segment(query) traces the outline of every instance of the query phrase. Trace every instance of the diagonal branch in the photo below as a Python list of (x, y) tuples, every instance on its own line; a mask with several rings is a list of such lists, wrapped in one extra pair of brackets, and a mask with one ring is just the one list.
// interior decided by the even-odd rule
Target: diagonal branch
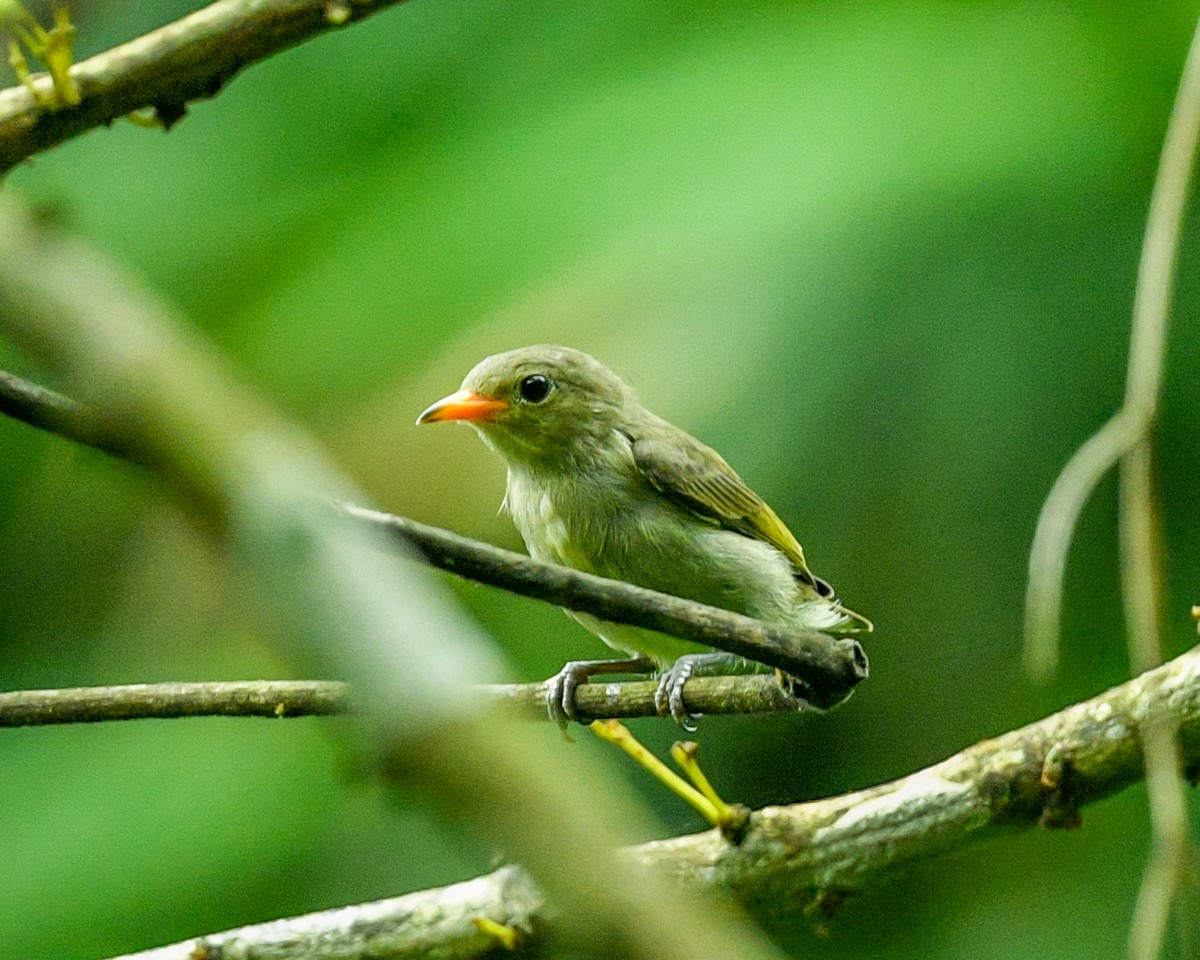
[(368, 17), (402, 0), (219, 0), (171, 24), (74, 65), (69, 71), (82, 97), (77, 105), (52, 109), (39, 105), (38, 99), (53, 100), (51, 77), (42, 73), (32, 81), (38, 95), (23, 85), (0, 90), (0, 176), (28, 157), (142, 108), (153, 108), (167, 127), (182, 117), (189, 102), (214, 96), (243, 69), (326, 31)]
[[(731, 652), (753, 661), (785, 670), (802, 683), (804, 701), (817, 709), (827, 709), (844, 700), (868, 672), (868, 661), (860, 644), (852, 638), (836, 638), (814, 630), (788, 630), (718, 608), (543, 562), (406, 518), (343, 503), (341, 512), (402, 540), (431, 565), (454, 574), (538, 600), (593, 614), (608, 621), (638, 625)], [(139, 455), (106, 429), (103, 418), (85, 405), (0, 370), (0, 413), (84, 444), (136, 461)]]
[(765, 665), (780, 668), (802, 681), (804, 700), (820, 710), (839, 704), (869, 672), (867, 657), (858, 641), (847, 637), (836, 638), (815, 630), (783, 628), (708, 605), (541, 561), (405, 518), (347, 504), (342, 509), (350, 515), (385, 530), (413, 545), (431, 565), (463, 577), (570, 609), (591, 613), (607, 621), (633, 624), (721, 649)]
[[(890, 783), (823, 800), (755, 811), (741, 845), (732, 845), (715, 830), (627, 848), (626, 856), (644, 869), (667, 873), (681, 884), (737, 899), (756, 913), (788, 913), (815, 906), (828, 913), (842, 900), (917, 861), (960, 850), (980, 840), (1012, 835), (1013, 828), (1078, 826), (1080, 808), (1118, 792), (1143, 777), (1142, 726), (1161, 715), (1177, 728), (1187, 769), (1194, 778), (1200, 771), (1200, 650), (1200, 646), (1159, 668), (1027, 726), (978, 743), (941, 762)], [(521, 870), (511, 866), (469, 881), (382, 901), (234, 930), (132, 955), (123, 960), (189, 960), (199, 955), (269, 956), (278, 960), (334, 960), (348, 955), (407, 960), (495, 956), (496, 944), (471, 921), (477, 917), (515, 928), (532, 958), (551, 955), (545, 929), (549, 916), (539, 891)]]
[(120, 443), (85, 406), (72, 399), (0, 369), (0, 413), (47, 431), (120, 457), (129, 455), (122, 451)]

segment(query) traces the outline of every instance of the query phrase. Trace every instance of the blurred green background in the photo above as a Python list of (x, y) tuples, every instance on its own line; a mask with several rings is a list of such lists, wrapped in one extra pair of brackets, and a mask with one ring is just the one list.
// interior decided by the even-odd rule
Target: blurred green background
[[(122, 123), (87, 135), (14, 171), (5, 189), (51, 207), (174, 304), (265, 394), (317, 435), (376, 505), (514, 548), (520, 543), (499, 506), (503, 468), (467, 430), (413, 428), (413, 418), (487, 353), (535, 342), (563, 342), (596, 354), (637, 386), (648, 405), (717, 447), (797, 531), (816, 570), (876, 623), (870, 681), (832, 715), (705, 720), (699, 733), (706, 770), (726, 797), (754, 805), (814, 798), (887, 780), (1120, 681), (1127, 673), (1116, 579), (1115, 485), (1103, 484), (1084, 514), (1069, 568), (1061, 673), (1037, 687), (1019, 669), (1026, 556), (1039, 506), (1066, 458), (1120, 404), (1136, 259), (1159, 145), (1197, 8), (1193, 3), (570, 3), (419, 0), (254, 67), (166, 135)], [(6, 731), (0, 737), (0, 956), (73, 960), (133, 950), (223, 928), (462, 879), (490, 867), (495, 853), (430, 818), (417, 800), (390, 801), (349, 774), (337, 722), (216, 720)], [(0, 685), (10, 689), (98, 683), (287, 676), (258, 629), (253, 598), (159, 486), (133, 468), (0, 420)], [(772, 929), (796, 957), (1121, 957), (1150, 835), (1141, 787), (1086, 811), (1082, 831), (1027, 833), (924, 865), (846, 904), (823, 939), (800, 917)], [(1156, 455), (1168, 578), (1164, 619), (1171, 653), (1194, 643), (1188, 608), (1200, 583), (1198, 397), (1200, 223), (1187, 230)], [(604, 647), (552, 608), (461, 583), (455, 589), (530, 681)], [(84, 56), (187, 13), (187, 4), (147, 0), (77, 9)], [(666, 835), (702, 828), (694, 816), (602, 745), (579, 736), (575, 744), (643, 794)], [(0, 341), (0, 366), (53, 383), (31, 360)], [(659, 749), (678, 737), (670, 723), (641, 721), (635, 731)]]

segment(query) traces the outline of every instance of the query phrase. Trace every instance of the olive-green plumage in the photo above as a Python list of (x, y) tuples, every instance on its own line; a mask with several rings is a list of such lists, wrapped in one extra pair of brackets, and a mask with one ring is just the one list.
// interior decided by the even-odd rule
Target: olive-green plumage
[[(830, 587), (811, 573), (799, 543), (779, 517), (714, 450), (642, 407), (633, 391), (611, 371), (587, 354), (566, 347), (539, 345), (487, 357), (466, 376), (460, 391), (430, 407), (418, 421), (459, 420), (469, 421), (508, 464), (505, 504), (533, 557), (722, 607), (784, 626), (836, 629), (857, 621), (868, 630), (869, 622), (839, 606)], [(635, 656), (648, 657), (664, 674), (661, 700), (681, 722), (686, 719), (681, 697), (683, 682), (697, 666), (707, 669), (737, 660), (727, 655), (695, 657), (706, 648), (644, 629), (604, 622), (585, 614), (571, 614), (610, 645)], [(551, 713), (560, 718), (558, 697), (569, 716), (574, 685), (594, 670), (568, 663), (552, 693)]]

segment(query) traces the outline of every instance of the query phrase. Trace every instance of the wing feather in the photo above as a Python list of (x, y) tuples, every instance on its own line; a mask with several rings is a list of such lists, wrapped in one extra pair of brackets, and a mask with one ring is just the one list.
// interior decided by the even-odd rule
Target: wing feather
[(748, 486), (719, 454), (682, 430), (661, 421), (645, 434), (629, 436), (636, 465), (647, 481), (662, 494), (704, 519), (743, 535), (771, 544), (789, 559), (799, 579), (814, 586), (823, 595), (832, 595), (832, 589), (813, 575), (806, 563), (801, 545), (777, 514)]

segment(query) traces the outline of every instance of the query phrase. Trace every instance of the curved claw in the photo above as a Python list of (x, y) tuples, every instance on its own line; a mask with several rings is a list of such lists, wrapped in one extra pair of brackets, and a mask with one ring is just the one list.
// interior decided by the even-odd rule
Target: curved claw
[(575, 703), (576, 689), (598, 674), (614, 674), (645, 673), (653, 668), (653, 662), (641, 656), (622, 660), (574, 661), (567, 662), (560, 671), (546, 681), (546, 704), (549, 718), (564, 731), (570, 722), (578, 719)]
[(735, 655), (719, 651), (692, 653), (682, 655), (668, 668), (662, 672), (655, 696), (655, 706), (661, 716), (669, 710), (672, 717), (688, 732), (696, 731), (695, 717), (688, 713), (683, 701), (683, 689), (686, 682), (691, 676), (717, 672), (726, 673), (739, 673), (754, 672), (754, 665)]
[(575, 693), (578, 686), (587, 681), (590, 675), (588, 668), (591, 664), (586, 661), (572, 661), (565, 664), (561, 670), (547, 681), (546, 694), (547, 711), (550, 719), (562, 729), (566, 728), (577, 716), (574, 704)]
[(697, 728), (693, 716), (688, 713), (683, 701), (683, 689), (686, 682), (693, 674), (695, 666), (689, 657), (683, 656), (662, 673), (654, 698), (656, 710), (662, 715), (669, 711), (673, 719), (687, 732), (694, 732)]

